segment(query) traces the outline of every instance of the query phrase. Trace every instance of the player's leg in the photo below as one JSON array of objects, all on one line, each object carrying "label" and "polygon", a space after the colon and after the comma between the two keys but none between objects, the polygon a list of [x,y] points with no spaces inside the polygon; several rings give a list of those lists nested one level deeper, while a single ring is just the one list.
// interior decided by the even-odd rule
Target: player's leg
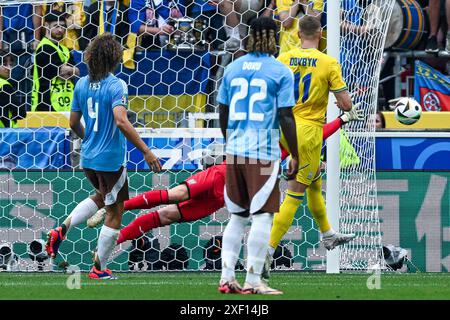
[{"label": "player's leg", "polygon": [[448,52],[446,53],[450,53],[450,0],[446,0],[445,4],[446,10],[447,28],[446,41],[445,50]]},{"label": "player's leg", "polygon": [[245,232],[245,228],[248,223],[249,219],[248,211],[245,210],[238,213],[232,213],[223,234],[221,255],[222,263],[221,279],[219,285],[219,292],[224,293],[241,293],[241,286],[237,281],[235,275],[235,267],[238,259],[242,244],[242,240]]},{"label": "player's leg", "polygon": [[[169,190],[154,190],[148,191],[124,202],[124,210],[147,209],[157,206],[165,204],[174,203],[178,203],[187,199],[189,199],[189,191],[185,184],[181,184]],[[93,228],[102,223],[106,215],[106,211],[105,208],[100,208],[93,216],[88,219],[87,223],[88,227]]]},{"label": "player's leg", "polygon": [[[320,162],[320,153],[322,142],[322,133],[320,128],[307,125],[303,125],[297,122],[297,134],[299,161],[299,170],[295,179],[288,181],[288,186],[284,200],[280,207],[280,211],[275,214],[270,239],[269,255],[273,256],[274,252],[284,236],[291,226],[296,213],[303,202],[305,191],[307,187],[311,182],[318,168],[318,164],[315,163],[315,157]],[[281,140],[282,146],[287,146],[283,135]]]},{"label": "player's leg", "polygon": [[106,268],[108,260],[116,244],[119,234],[123,211],[123,202],[108,205],[106,206],[107,216],[106,214],[105,222],[100,231],[97,247],[94,257],[94,265],[89,274],[89,278],[94,279],[112,279],[112,272]]},{"label": "player's leg", "polygon": [[152,208],[159,205],[179,203],[198,196],[209,191],[214,181],[208,178],[210,173],[214,171],[214,166],[208,169],[195,174],[184,181],[175,187],[168,190],[154,190],[148,191],[125,202],[125,210],[144,209]]},{"label": "player's leg", "polygon": [[[221,203],[219,208],[224,206],[223,194],[224,184],[224,172],[225,165],[216,165],[193,175],[174,188],[168,190],[168,194],[169,202],[181,204],[183,202],[189,202],[189,201],[199,199],[202,203],[203,208],[199,208],[197,215],[201,216],[205,211],[207,216],[208,215],[214,212],[208,211],[209,207]],[[145,195],[151,193],[152,191],[148,192],[136,197],[125,202],[125,210],[142,208],[147,206],[151,197]],[[106,213],[104,209],[100,209],[97,213],[88,220],[87,225],[90,227],[94,227],[102,222]],[[158,195],[159,190],[156,190]],[[184,199],[190,199],[185,201]]]},{"label": "player's leg", "polygon": [[[58,227],[49,231],[46,246],[46,252],[51,258],[55,258],[59,250],[59,248],[62,242],[66,237],[71,228],[85,222],[96,213],[98,209],[103,207],[104,203],[102,197],[98,192],[95,195],[87,198],[78,204],[72,211],[62,224]],[[96,181],[95,177],[91,177],[91,182],[97,190],[98,187],[98,181]],[[86,170],[86,175],[92,175],[92,170]]]},{"label": "player's leg", "polygon": [[306,188],[306,185],[299,183],[293,179],[288,182],[288,189],[287,187],[285,198],[280,207],[279,212],[275,214],[269,242],[270,246],[269,251],[270,256],[272,256],[284,236],[287,232],[291,226],[296,213],[298,209],[303,202]]},{"label": "player's leg", "polygon": [[134,239],[155,228],[165,226],[177,222],[189,222],[199,220],[212,214],[224,206],[223,198],[217,198],[212,196],[200,199],[198,198],[194,198],[176,205],[168,205],[156,211],[145,214],[138,217],[132,222],[121,230],[117,243],[119,244],[125,241]]},{"label": "player's leg", "polygon": [[435,53],[439,51],[437,40],[437,34],[439,30],[440,20],[440,5],[441,0],[429,0],[429,10],[430,26],[430,30],[425,51],[429,53]]},{"label": "player's leg", "polygon": [[164,226],[169,225],[180,220],[181,216],[179,211],[177,205],[168,205],[156,211],[150,212],[140,216],[135,219],[129,224],[125,227],[121,229],[119,237],[117,241],[117,245],[118,245],[126,241],[135,239],[141,236],[152,229]]},{"label": "player's leg", "polygon": [[324,245],[327,250],[332,250],[337,246],[342,245],[349,242],[355,238],[355,234],[351,233],[349,234],[339,233],[335,231],[329,223],[327,214],[326,210],[325,201],[322,192],[322,179],[319,171],[318,170],[317,177],[311,184],[307,189],[306,193],[308,201],[308,207],[315,221],[318,225],[321,233],[321,238]]},{"label": "player's leg", "polygon": [[[320,163],[320,156],[323,132],[320,128],[313,126],[301,124],[296,119],[299,160],[299,169],[295,180],[289,180],[284,200],[281,205],[279,212],[274,215],[273,225],[271,231],[268,251],[262,275],[263,280],[267,282],[270,276],[269,272],[272,259],[276,249],[283,238],[291,226],[296,213],[303,202],[306,189],[311,183]],[[281,144],[286,148],[287,143],[282,135]]]},{"label": "player's leg", "polygon": [[228,210],[231,214],[229,221],[226,226],[223,234],[221,255],[222,265],[221,277],[218,290],[222,293],[241,293],[241,286],[237,281],[235,275],[235,268],[239,255],[246,226],[249,220],[249,200],[245,181],[241,171],[238,166],[237,157],[227,156],[226,175],[226,179],[225,202]]},{"label": "player's leg", "polygon": [[159,205],[177,203],[189,199],[189,193],[187,188],[185,184],[180,184],[175,187],[168,190],[151,190],[137,196],[125,202],[124,210],[149,209]]},{"label": "player's leg", "polygon": [[122,167],[118,172],[94,172],[99,182],[99,192],[103,197],[106,207],[107,213],[105,219],[105,223],[101,229],[98,240],[97,251],[94,257],[94,265],[89,274],[89,278],[96,279],[108,279],[113,278],[111,271],[106,268],[108,260],[116,244],[119,235],[124,207],[124,201],[128,200],[128,185],[126,168]]},{"label": "player's leg", "polygon": [[327,216],[325,203],[324,198],[322,194],[322,178],[319,172],[315,180],[311,184],[307,189],[306,194],[308,201],[308,207],[310,211],[322,234],[328,234],[332,229]]},{"label": "player's leg", "polygon": [[243,294],[283,294],[278,290],[270,288],[260,280],[263,269],[265,259],[267,254],[274,211],[275,212],[279,210],[279,199],[280,199],[278,174],[279,170],[279,161],[267,162],[258,161],[257,165],[251,165],[247,167],[245,174],[250,201],[250,212],[252,215],[252,221],[247,244],[247,271],[245,283],[243,290]]}]

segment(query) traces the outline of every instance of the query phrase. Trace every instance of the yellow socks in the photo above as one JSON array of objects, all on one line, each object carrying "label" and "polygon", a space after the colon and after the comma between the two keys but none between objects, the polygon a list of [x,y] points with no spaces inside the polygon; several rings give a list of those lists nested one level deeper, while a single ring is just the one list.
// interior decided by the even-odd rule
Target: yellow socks
[{"label": "yellow socks", "polygon": [[276,249],[281,240],[292,224],[295,215],[298,209],[302,203],[304,197],[304,193],[300,193],[287,190],[285,199],[280,207],[280,212],[275,214],[271,231],[270,240],[270,246],[274,249]]},{"label": "yellow socks", "polygon": [[327,216],[325,202],[322,193],[322,177],[312,182],[312,184],[308,187],[306,191],[308,201],[308,207],[310,211],[316,222],[319,226],[321,233],[325,233],[331,229]]}]

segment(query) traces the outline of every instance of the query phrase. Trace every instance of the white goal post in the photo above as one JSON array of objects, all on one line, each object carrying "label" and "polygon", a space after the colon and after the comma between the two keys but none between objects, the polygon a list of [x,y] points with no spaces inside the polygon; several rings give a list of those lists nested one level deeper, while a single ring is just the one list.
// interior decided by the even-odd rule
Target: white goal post
[{"label": "white goal post", "polygon": [[[330,223],[343,233],[356,233],[356,238],[352,242],[327,253],[327,273],[337,273],[343,270],[363,270],[377,268],[384,268],[384,259],[381,258],[382,238],[378,213],[375,164],[375,115],[377,111],[378,87],[382,55],[391,14],[396,0],[343,0],[339,1],[328,1],[327,30],[327,52],[340,61],[345,79],[352,97],[354,104],[359,103],[364,112],[365,121],[350,123],[327,140],[327,189],[326,193],[327,207]],[[331,122],[339,113],[332,96],[330,96],[327,118]],[[350,156],[358,159],[352,163],[346,163],[345,158]],[[347,141],[347,148],[341,151],[340,144]],[[356,154],[350,154],[349,149],[353,149]]]}]

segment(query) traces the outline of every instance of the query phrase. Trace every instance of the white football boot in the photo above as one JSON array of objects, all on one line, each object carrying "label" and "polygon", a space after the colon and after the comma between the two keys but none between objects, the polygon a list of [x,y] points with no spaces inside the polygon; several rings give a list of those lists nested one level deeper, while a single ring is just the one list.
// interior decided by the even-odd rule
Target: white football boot
[{"label": "white football boot", "polygon": [[347,243],[354,239],[356,235],[352,233],[350,234],[346,234],[335,232],[334,234],[326,237],[322,237],[322,241],[324,245],[327,250],[332,250],[336,247]]}]

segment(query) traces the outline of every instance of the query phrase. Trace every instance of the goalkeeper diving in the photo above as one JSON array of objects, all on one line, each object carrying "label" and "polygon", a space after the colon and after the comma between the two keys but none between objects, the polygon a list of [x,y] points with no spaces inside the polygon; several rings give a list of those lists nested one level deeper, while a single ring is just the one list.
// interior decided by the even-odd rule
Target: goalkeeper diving
[{"label": "goalkeeper diving", "polygon": [[[126,241],[138,238],[152,229],[169,225],[173,223],[191,222],[199,220],[209,216],[225,206],[223,191],[225,184],[226,164],[223,162],[193,175],[178,185],[168,190],[150,190],[124,202],[124,210],[150,209],[162,205],[167,205],[159,209],[146,213],[138,217],[125,227],[121,229],[117,242],[117,246]],[[88,227],[94,227],[103,222],[107,211],[102,208],[92,215],[88,216],[82,221],[71,217],[79,211],[76,207],[61,225],[50,232],[59,236],[47,242],[46,249],[49,256],[56,257],[60,244],[67,236],[67,232],[77,225],[87,221]],[[343,125],[354,120],[362,120],[362,112],[355,107],[349,112],[345,112],[338,118],[324,126],[323,135],[324,140],[333,134]],[[288,152],[282,148],[282,160],[288,156]]]}]

